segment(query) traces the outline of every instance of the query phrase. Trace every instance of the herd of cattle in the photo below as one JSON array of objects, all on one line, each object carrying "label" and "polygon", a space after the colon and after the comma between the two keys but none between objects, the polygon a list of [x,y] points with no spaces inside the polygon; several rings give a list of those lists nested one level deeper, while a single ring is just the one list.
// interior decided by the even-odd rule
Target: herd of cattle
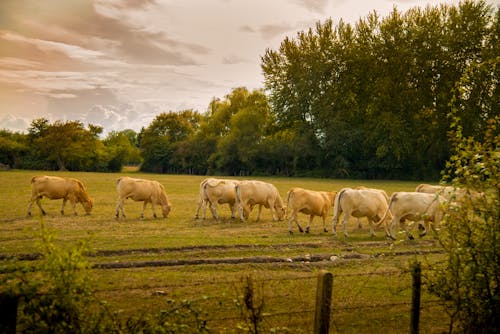
[{"label": "herd of cattle", "polygon": [[[419,185],[414,192],[394,192],[390,198],[384,190],[361,187],[353,188],[344,188],[337,192],[316,191],[299,188],[293,188],[288,191],[285,204],[276,187],[270,183],[253,180],[241,180],[207,178],[200,183],[198,206],[194,218],[199,218],[200,208],[202,212],[202,218],[206,219],[206,207],[208,206],[214,218],[218,221],[217,205],[228,204],[231,210],[231,218],[235,218],[237,212],[242,221],[246,221],[255,206],[259,205],[257,221],[261,218],[262,207],[270,209],[273,220],[282,220],[288,215],[288,230],[292,234],[294,221],[300,232],[304,232],[298,221],[298,212],[309,215],[309,220],[305,232],[309,232],[310,226],[315,216],[322,217],[323,229],[327,233],[326,220],[333,206],[333,232],[336,236],[336,228],[341,214],[344,213],[343,222],[343,234],[347,238],[346,226],[350,217],[360,218],[364,217],[369,221],[371,235],[374,236],[374,228],[383,224],[387,236],[395,240],[397,225],[407,220],[423,222],[421,236],[425,235],[430,227],[434,229],[440,222],[445,212],[446,205],[451,200],[470,195],[470,191],[449,186]],[[50,199],[63,199],[61,214],[64,214],[64,208],[68,199],[76,216],[76,203],[81,203],[87,214],[91,212],[93,203],[82,182],[76,179],[51,176],[36,176],[31,179],[32,195],[28,208],[28,215],[31,215],[32,206],[35,201],[42,213],[46,214],[40,203],[41,198],[46,197]],[[116,209],[116,218],[125,217],[123,206],[126,199],[143,202],[141,219],[148,202],[151,206],[156,219],[155,204],[160,206],[165,219],[173,207],[162,184],[156,181],[127,177],[119,177],[116,183],[118,198]],[[408,228],[409,224],[402,224],[409,238],[413,238]]]}]

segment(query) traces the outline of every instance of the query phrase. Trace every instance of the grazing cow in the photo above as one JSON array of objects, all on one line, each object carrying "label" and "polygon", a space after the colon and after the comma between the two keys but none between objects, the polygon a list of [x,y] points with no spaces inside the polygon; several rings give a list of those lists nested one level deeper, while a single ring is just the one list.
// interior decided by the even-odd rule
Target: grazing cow
[{"label": "grazing cow", "polygon": [[297,217],[299,212],[309,215],[309,221],[307,226],[305,232],[309,233],[310,226],[315,216],[319,216],[322,217],[323,223],[323,228],[324,232],[328,232],[326,226],[326,218],[334,204],[336,192],[315,191],[298,188],[293,188],[287,192],[287,210],[291,210],[291,215],[289,219],[289,233],[292,234],[293,224],[294,220],[297,225],[300,232],[304,232],[301,226],[299,225]]},{"label": "grazing cow", "polygon": [[[389,197],[385,191],[385,190],[380,189],[370,188],[363,186],[357,186],[352,189],[363,190],[373,190],[381,192],[381,193],[386,199],[388,204],[389,200]],[[360,228],[361,230],[362,226],[360,218],[356,218],[357,220],[359,230]]]},{"label": "grazing cow", "polygon": [[[346,226],[350,216],[356,217],[357,218],[366,217],[370,225],[370,233],[372,237],[375,235],[373,227],[375,222],[380,222],[376,225],[379,226],[387,218],[381,219],[386,211],[388,206],[387,200],[380,190],[374,189],[358,189],[344,188],[338,192],[335,199],[333,223],[333,234],[336,235],[336,226],[339,220],[340,214],[344,213],[343,226],[343,235],[347,238]],[[387,221],[384,225],[387,236],[388,234]]]},{"label": "grazing cow", "polygon": [[208,204],[214,218],[218,221],[217,205],[227,203],[231,210],[231,218],[235,217],[236,206],[235,193],[235,186],[240,181],[236,180],[225,179],[207,178],[200,183],[200,195],[197,210],[195,215],[195,219],[199,219],[199,212],[202,207],[203,219],[206,219],[206,205]]},{"label": "grazing cow", "polygon": [[31,211],[33,203],[35,201],[44,216],[46,213],[41,205],[40,200],[44,197],[51,199],[63,199],[61,210],[61,214],[64,215],[64,208],[68,200],[69,200],[75,215],[77,215],[76,207],[76,203],[81,203],[87,215],[90,214],[93,206],[93,201],[88,195],[82,182],[73,178],[50,176],[36,176],[31,179],[32,193],[31,199],[28,208],[28,215],[31,215]]},{"label": "grazing cow", "polygon": [[241,220],[246,221],[255,205],[259,205],[257,221],[260,221],[262,206],[270,209],[273,217],[274,221],[283,219],[286,210],[281,197],[276,187],[272,184],[260,181],[254,181],[240,181],[235,188],[237,206],[239,211]]},{"label": "grazing cow", "polygon": [[[420,236],[424,236],[428,231],[430,221],[433,229],[439,224],[444,214],[444,210],[447,200],[443,197],[437,194],[433,194],[420,192],[396,192],[391,195],[387,210],[382,219],[385,219],[386,216],[392,214],[392,218],[390,226],[390,237],[395,240],[396,239],[395,230],[397,223],[402,223],[406,220],[418,221],[423,220],[425,227],[424,231],[420,233]],[[412,239],[414,238],[408,230],[408,226],[405,224],[405,230],[409,238]]]},{"label": "grazing cow", "polygon": [[131,199],[135,201],[144,201],[140,219],[144,218],[144,212],[147,204],[151,203],[154,218],[157,218],[154,205],[158,204],[161,206],[163,217],[167,218],[172,206],[165,192],[163,185],[156,181],[140,179],[128,177],[121,177],[117,179],[118,202],[116,209],[116,218],[119,218],[119,212],[121,211],[123,219],[125,215],[123,207],[125,199]]},{"label": "grazing cow", "polygon": [[484,197],[484,193],[464,188],[461,188],[453,186],[440,186],[425,184],[421,184],[416,187],[416,192],[435,194],[438,194],[446,199],[450,201],[457,202],[461,202],[467,198],[473,201],[477,200]]}]

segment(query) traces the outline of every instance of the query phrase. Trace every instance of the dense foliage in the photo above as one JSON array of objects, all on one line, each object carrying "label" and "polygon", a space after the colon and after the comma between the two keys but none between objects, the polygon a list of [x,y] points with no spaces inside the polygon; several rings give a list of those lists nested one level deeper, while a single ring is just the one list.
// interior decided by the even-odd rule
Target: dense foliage
[{"label": "dense foliage", "polygon": [[[261,59],[264,81],[264,90],[249,91],[242,87],[234,89],[222,99],[214,99],[203,114],[190,110],[162,113],[138,134],[116,133],[101,141],[97,136],[102,129],[91,125],[85,130],[80,122],[50,123],[43,119],[34,121],[27,135],[0,131],[0,162],[11,167],[22,168],[116,171],[125,163],[142,163],[141,170],[163,173],[246,175],[301,175],[360,178],[437,179],[451,153],[451,146],[446,134],[450,126],[448,115],[455,86],[470,68],[483,62],[497,63],[499,52],[499,9],[489,8],[484,1],[463,1],[459,5],[417,8],[402,13],[395,9],[386,17],[382,18],[374,12],[352,25],[341,21],[334,25],[332,20],[317,23],[316,27],[299,33],[295,38],[285,38],[278,50],[267,50]],[[497,71],[484,71],[472,77],[466,84],[475,94],[458,112],[463,122],[464,136],[478,136],[490,118],[498,114]]]},{"label": "dense foliage", "polygon": [[[352,176],[375,177],[436,178],[450,154],[446,133],[450,125],[447,116],[454,86],[471,65],[494,59],[498,56],[498,10],[495,18],[484,2],[463,1],[457,6],[417,8],[401,13],[395,8],[390,15],[381,19],[375,12],[353,25],[341,22],[334,27],[332,21],[318,23],[314,29],[299,33],[296,39],[285,38],[278,51],[268,50],[262,58],[262,66],[273,112],[280,128],[290,130],[309,149],[297,151],[294,159],[301,161],[315,160],[315,167],[322,166],[337,175],[348,174]],[[491,115],[477,108],[466,108],[461,111],[467,135],[474,135]],[[473,85],[481,85],[483,77],[477,77]],[[497,81],[497,73],[491,73]]]},{"label": "dense foliage", "polygon": [[499,331],[500,323],[498,316],[500,309],[500,124],[500,116],[498,112],[483,125],[482,131],[474,136],[467,136],[463,133],[468,125],[458,115],[461,108],[475,106],[490,114],[492,105],[482,103],[477,97],[486,94],[495,94],[498,100],[497,86],[485,79],[480,86],[472,86],[468,84],[472,77],[488,75],[498,71],[497,63],[488,62],[474,66],[464,76],[457,90],[457,95],[453,102],[452,112],[449,114],[452,124],[450,135],[454,150],[443,174],[445,181],[450,182],[456,187],[469,189],[468,197],[452,199],[449,205],[449,209],[438,235],[447,256],[445,260],[433,265],[429,280],[429,290],[441,299],[450,318],[449,332],[468,333],[495,333]]}]

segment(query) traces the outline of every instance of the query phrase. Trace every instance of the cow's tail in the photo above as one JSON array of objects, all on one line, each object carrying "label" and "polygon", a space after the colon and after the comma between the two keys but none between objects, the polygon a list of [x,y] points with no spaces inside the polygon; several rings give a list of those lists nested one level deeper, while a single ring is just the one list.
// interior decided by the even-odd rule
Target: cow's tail
[{"label": "cow's tail", "polygon": [[242,204],[241,201],[241,190],[240,185],[239,183],[235,185],[235,206],[238,211],[238,213],[240,216],[241,220],[243,220],[244,221]]},{"label": "cow's tail", "polygon": [[393,193],[395,194],[392,194],[389,200],[388,206],[386,210],[386,211],[383,216],[379,221],[375,223],[375,226],[379,227],[385,220],[391,209],[392,202],[393,203],[396,199],[396,197],[397,193]]},{"label": "cow's tail", "polygon": [[240,206],[241,202],[241,193],[240,186],[241,185],[237,184],[235,186],[235,204],[238,208]]},{"label": "cow's tail", "polygon": [[337,220],[340,214],[341,214],[340,201],[341,198],[344,193],[344,192],[348,190],[348,188],[343,188],[336,196],[334,202],[334,214],[333,216],[334,222],[336,218]]},{"label": "cow's tail", "polygon": [[294,193],[293,189],[290,189],[287,193],[286,208],[286,212],[285,219],[288,219],[288,210],[290,206],[290,200],[293,195],[294,197]]}]

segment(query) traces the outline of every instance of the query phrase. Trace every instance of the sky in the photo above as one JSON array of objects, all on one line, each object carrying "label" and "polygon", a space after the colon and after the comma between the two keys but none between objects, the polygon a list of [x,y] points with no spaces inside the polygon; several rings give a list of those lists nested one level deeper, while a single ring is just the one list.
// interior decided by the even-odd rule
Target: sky
[{"label": "sky", "polygon": [[[76,120],[102,126],[105,134],[126,129],[140,131],[141,127],[147,127],[159,113],[192,109],[204,113],[213,98],[222,99],[236,87],[245,87],[250,90],[263,88],[263,77],[260,64],[266,49],[276,50],[285,37],[294,38],[299,32],[331,18],[335,24],[342,20],[352,24],[374,11],[385,17],[394,7],[403,12],[413,7],[443,4],[459,4],[452,0],[167,0],[0,0],[0,129],[25,132],[32,120],[43,117],[51,122]],[[488,0],[488,3],[498,7],[500,0]]]}]

